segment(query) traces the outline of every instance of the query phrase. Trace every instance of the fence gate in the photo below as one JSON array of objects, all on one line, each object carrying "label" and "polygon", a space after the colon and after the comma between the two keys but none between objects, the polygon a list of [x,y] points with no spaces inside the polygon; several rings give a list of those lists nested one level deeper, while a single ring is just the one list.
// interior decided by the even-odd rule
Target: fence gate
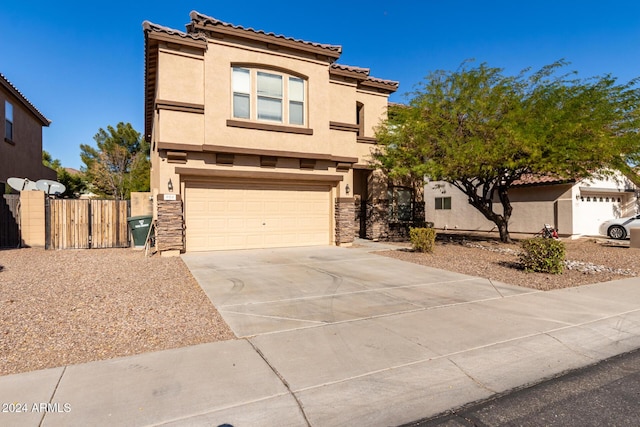
[{"label": "fence gate", "polygon": [[47,249],[71,249],[129,247],[129,234],[127,220],[129,206],[128,201],[104,200],[81,200],[59,199],[46,199],[46,241]]},{"label": "fence gate", "polygon": [[18,210],[19,200],[19,195],[9,194],[5,194],[0,197],[0,248],[15,248],[19,247],[21,240],[19,222],[19,214]]}]

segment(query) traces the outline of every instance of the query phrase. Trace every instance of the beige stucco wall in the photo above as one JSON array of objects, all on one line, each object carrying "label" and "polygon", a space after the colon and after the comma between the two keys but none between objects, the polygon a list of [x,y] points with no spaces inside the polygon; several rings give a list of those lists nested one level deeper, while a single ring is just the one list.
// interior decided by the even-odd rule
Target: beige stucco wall
[{"label": "beige stucco wall", "polygon": [[[527,233],[534,233],[540,230],[543,224],[547,223],[559,228],[561,232],[569,232],[570,227],[564,218],[568,215],[570,223],[572,214],[556,215],[556,204],[558,200],[571,198],[571,185],[565,185],[519,188],[514,188],[509,192],[513,210],[509,226],[510,232]],[[467,196],[449,183],[435,181],[428,183],[425,187],[425,210],[426,220],[434,223],[435,228],[483,231],[497,231],[495,224],[484,217],[479,211],[469,204]],[[451,197],[451,210],[435,210],[435,197]],[[502,207],[497,199],[494,204],[495,212],[502,213]]]},{"label": "beige stucco wall", "polygon": [[[223,40],[210,40],[203,55],[184,47],[161,46],[158,52],[157,100],[178,103],[204,105],[204,111],[182,111],[178,108],[161,108],[156,110],[151,147],[157,147],[158,143],[187,144],[187,163],[176,163],[167,158],[166,153],[155,148],[152,153],[151,188],[161,192],[167,192],[167,181],[172,180],[175,192],[180,192],[183,187],[180,176],[175,172],[175,167],[181,167],[213,170],[262,171],[272,169],[260,167],[259,156],[235,156],[234,166],[216,165],[216,154],[212,152],[197,152],[198,146],[209,145],[337,156],[358,158],[358,164],[367,164],[373,144],[358,143],[355,132],[330,129],[329,122],[356,124],[356,103],[361,102],[365,107],[364,136],[374,137],[374,128],[386,114],[388,94],[358,89],[355,83],[331,81],[329,71],[329,64],[325,61],[309,59],[243,44],[233,44]],[[313,135],[233,127],[227,125],[227,120],[236,120],[232,116],[231,78],[233,65],[273,70],[305,78],[307,83],[305,103],[307,123],[302,128],[313,129]],[[336,186],[337,197],[347,197],[346,185],[353,189],[352,170],[336,169],[336,162],[317,161],[315,170],[300,169],[298,159],[281,157],[276,167],[277,172],[292,173],[341,175],[344,179]]]},{"label": "beige stucco wall", "polygon": [[[637,202],[634,193],[629,191],[630,184],[618,173],[615,178],[607,178],[586,180],[573,184],[548,185],[512,188],[509,192],[513,210],[508,230],[517,233],[534,233],[540,230],[545,223],[550,224],[558,229],[561,235],[579,236],[584,235],[598,235],[599,224],[611,218],[635,214]],[[448,183],[437,181],[428,183],[425,187],[425,208],[426,220],[434,223],[435,228],[440,228],[481,231],[496,231],[495,224],[487,219],[469,203],[465,194]],[[436,197],[451,197],[451,210],[435,210],[434,203]],[[500,203],[496,199],[494,206],[496,212],[503,212]],[[593,201],[593,195],[597,195],[598,201]]]},{"label": "beige stucco wall", "polygon": [[172,49],[160,49],[158,69],[163,71],[158,76],[158,86],[157,97],[161,100],[169,100],[187,103],[200,104],[204,103],[204,63],[200,54],[187,48],[182,48],[180,51]]},{"label": "beige stucco wall", "polygon": [[45,195],[43,191],[22,191],[20,194],[20,227],[21,231],[22,245],[28,247],[45,247],[46,242],[45,221],[45,212],[44,199]]},{"label": "beige stucco wall", "polygon": [[131,202],[130,217],[148,215],[153,215],[153,198],[151,192],[131,192]]}]

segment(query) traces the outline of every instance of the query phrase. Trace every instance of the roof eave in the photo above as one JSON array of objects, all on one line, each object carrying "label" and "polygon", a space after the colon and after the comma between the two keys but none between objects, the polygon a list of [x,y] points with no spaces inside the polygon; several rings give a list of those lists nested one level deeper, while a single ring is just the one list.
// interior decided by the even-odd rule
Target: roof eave
[{"label": "roof eave", "polygon": [[223,22],[195,11],[190,12],[191,22],[187,26],[188,33],[198,33],[203,32],[213,38],[218,38],[227,36],[251,41],[264,43],[268,46],[275,46],[315,55],[318,59],[325,60],[332,63],[339,58],[342,52],[342,47],[338,45],[325,45],[318,43],[304,41],[249,28],[242,27]]},{"label": "roof eave", "polygon": [[160,43],[165,43],[183,46],[203,51],[207,49],[207,42],[205,36],[188,34],[152,23],[148,21],[144,21],[142,25],[145,38],[145,129],[144,136],[146,141],[150,143],[153,124],[153,114],[155,102],[156,82],[157,60],[158,48]]},{"label": "roof eave", "polygon": [[48,127],[52,122],[44,116],[14,85],[3,75],[0,72],[0,84],[18,100],[23,106],[29,110],[42,125]]}]

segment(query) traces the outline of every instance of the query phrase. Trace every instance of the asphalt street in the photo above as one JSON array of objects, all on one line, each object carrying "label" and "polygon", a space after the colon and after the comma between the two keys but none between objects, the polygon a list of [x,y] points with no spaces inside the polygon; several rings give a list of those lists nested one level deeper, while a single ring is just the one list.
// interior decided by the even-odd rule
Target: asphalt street
[{"label": "asphalt street", "polygon": [[529,388],[519,390],[485,402],[458,410],[445,416],[408,424],[406,426],[424,427],[493,426],[637,426],[640,419],[640,349],[572,372]]}]

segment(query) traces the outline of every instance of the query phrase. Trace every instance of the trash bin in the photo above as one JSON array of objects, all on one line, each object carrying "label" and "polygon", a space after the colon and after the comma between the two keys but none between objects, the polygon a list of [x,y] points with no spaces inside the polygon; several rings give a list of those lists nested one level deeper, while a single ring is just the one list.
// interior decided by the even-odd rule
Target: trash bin
[{"label": "trash bin", "polygon": [[145,246],[146,239],[149,232],[150,227],[153,216],[144,215],[142,216],[127,217],[128,224],[133,236],[134,246],[139,248]]}]

